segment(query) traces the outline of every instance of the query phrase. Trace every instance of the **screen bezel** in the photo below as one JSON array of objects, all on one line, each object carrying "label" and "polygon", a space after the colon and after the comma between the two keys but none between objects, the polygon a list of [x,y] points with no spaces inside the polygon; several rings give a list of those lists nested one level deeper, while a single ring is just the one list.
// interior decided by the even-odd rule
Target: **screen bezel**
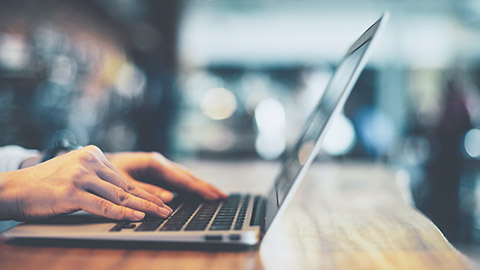
[{"label": "screen bezel", "polygon": [[289,155],[297,154],[295,150],[298,148],[306,134],[315,116],[315,112],[318,110],[323,98],[327,93],[325,92],[319,100],[315,108],[304,124],[303,132],[295,144],[290,148],[285,157],[280,172],[276,178],[274,183],[266,199],[265,221],[263,230],[266,232],[268,228],[272,225],[274,221],[285,208],[284,206],[292,199],[293,195],[300,184],[311,164],[320,151],[321,144],[335,117],[342,110],[345,103],[353,88],[368,60],[375,42],[389,17],[388,11],[386,12],[360,36],[348,50],[344,57],[339,62],[338,68],[350,56],[362,46],[367,46],[353,71],[344,89],[338,89],[330,88],[332,81],[338,69],[333,73],[326,87],[326,91],[342,91],[341,97],[336,105],[334,110],[327,118],[326,123],[305,163],[301,166],[299,170],[293,178],[289,180],[291,184],[284,198],[280,201],[276,186],[284,171]]}]

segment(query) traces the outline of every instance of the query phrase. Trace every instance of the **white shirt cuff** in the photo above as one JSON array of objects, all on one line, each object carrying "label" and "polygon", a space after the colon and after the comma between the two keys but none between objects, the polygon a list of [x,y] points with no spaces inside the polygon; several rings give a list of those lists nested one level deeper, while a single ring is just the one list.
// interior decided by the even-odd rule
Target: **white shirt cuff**
[{"label": "white shirt cuff", "polygon": [[11,145],[0,147],[0,172],[8,171],[17,170],[25,159],[39,155],[39,151],[35,150],[26,149],[19,146]]}]

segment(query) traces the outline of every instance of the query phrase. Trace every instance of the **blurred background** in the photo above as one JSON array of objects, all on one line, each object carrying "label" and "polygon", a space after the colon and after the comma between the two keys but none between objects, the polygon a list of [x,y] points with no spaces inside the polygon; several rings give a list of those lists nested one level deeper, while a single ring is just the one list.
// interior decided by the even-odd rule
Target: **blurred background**
[{"label": "blurred background", "polygon": [[480,49],[480,2],[476,0],[366,0],[362,1],[276,0],[75,0],[66,1],[0,0],[0,145],[15,144],[30,148],[43,149],[51,139],[66,138],[82,145],[95,143],[105,151],[157,150],[172,158],[251,159],[280,160],[285,149],[298,135],[305,120],[320,96],[337,62],[351,43],[385,10],[391,10],[391,19],[366,69],[362,74],[344,110],[327,137],[319,160],[351,161],[356,160],[382,162],[398,168],[409,175],[411,189],[416,206],[433,220],[451,242],[469,252],[480,245]]}]

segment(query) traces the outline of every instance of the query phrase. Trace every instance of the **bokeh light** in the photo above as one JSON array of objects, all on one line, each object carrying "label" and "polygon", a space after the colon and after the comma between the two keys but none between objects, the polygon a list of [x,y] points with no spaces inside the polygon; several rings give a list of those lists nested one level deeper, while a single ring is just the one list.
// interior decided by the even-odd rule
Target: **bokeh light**
[{"label": "bokeh light", "polygon": [[237,108],[237,101],[235,95],[230,91],[224,88],[214,88],[207,91],[202,98],[201,103],[201,109],[204,114],[208,117],[214,120],[222,120],[231,117]]},{"label": "bokeh light", "polygon": [[351,151],[356,141],[356,137],[354,127],[352,123],[344,114],[341,114],[337,117],[336,117],[331,127],[328,131],[322,145],[322,149],[325,153],[336,156],[340,155],[344,155]]},{"label": "bokeh light", "polygon": [[286,122],[285,112],[282,104],[277,100],[273,98],[266,98],[258,104],[255,110],[255,120],[258,131],[258,135],[255,144],[255,148],[260,157],[269,160],[277,159],[283,152],[285,150],[286,144],[285,128]]},{"label": "bokeh light", "polygon": [[471,157],[475,158],[479,158],[480,156],[480,130],[475,128],[468,131],[465,136],[464,145],[466,153]]}]

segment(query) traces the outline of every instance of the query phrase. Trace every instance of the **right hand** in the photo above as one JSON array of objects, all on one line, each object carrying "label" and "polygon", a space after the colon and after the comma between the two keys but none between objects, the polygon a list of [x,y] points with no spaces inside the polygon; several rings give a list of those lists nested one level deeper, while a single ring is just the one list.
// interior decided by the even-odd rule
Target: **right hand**
[{"label": "right hand", "polygon": [[166,217],[173,211],[160,198],[142,189],[125,178],[107,159],[99,148],[95,146],[86,146],[81,149],[73,151],[35,166],[15,171],[0,173],[0,219],[29,220],[82,210],[112,219],[137,221],[143,219],[145,214]]}]

